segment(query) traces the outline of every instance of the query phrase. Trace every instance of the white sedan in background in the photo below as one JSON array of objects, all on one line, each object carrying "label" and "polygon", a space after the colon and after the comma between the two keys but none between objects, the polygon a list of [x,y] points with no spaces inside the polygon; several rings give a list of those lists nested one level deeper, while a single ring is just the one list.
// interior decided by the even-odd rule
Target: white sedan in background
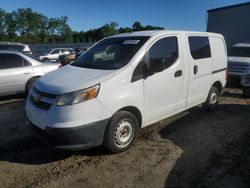
[{"label": "white sedan in background", "polygon": [[31,87],[36,80],[40,77],[47,73],[56,69],[61,65],[57,63],[43,63],[29,56],[22,53],[23,52],[7,51],[0,51],[0,96],[19,93],[28,93]]}]

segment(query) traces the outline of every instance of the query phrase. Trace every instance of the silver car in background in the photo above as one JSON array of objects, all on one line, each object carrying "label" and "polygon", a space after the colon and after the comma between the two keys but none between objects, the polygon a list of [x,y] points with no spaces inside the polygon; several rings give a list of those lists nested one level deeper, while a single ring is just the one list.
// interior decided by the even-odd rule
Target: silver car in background
[{"label": "silver car in background", "polygon": [[0,50],[16,51],[18,51],[28,54],[32,54],[31,50],[30,49],[29,45],[25,44],[18,43],[14,42],[0,42]]},{"label": "silver car in background", "polygon": [[40,77],[47,73],[56,69],[61,65],[57,63],[43,63],[29,56],[22,53],[23,52],[11,51],[0,51],[0,96],[19,93],[28,93],[31,87],[36,80]]},{"label": "silver car in background", "polygon": [[246,42],[244,43],[238,43],[232,46],[229,51],[228,56],[228,72],[229,78],[231,77],[239,78],[239,81],[243,75],[249,70],[250,66],[250,42]]},{"label": "silver car in background", "polygon": [[42,61],[56,61],[58,60],[60,55],[67,55],[71,53],[73,53],[74,50],[71,48],[57,48],[53,49],[41,55],[40,54],[38,58]]},{"label": "silver car in background", "polygon": [[243,88],[244,89],[242,89],[245,96],[249,98],[250,98],[250,69],[248,69],[248,70],[241,78],[241,84]]}]

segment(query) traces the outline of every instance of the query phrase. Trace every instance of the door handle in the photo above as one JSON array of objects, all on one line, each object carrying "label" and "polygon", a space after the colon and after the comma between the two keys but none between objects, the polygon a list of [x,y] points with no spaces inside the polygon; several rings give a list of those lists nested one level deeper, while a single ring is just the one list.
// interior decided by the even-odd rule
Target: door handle
[{"label": "door handle", "polygon": [[194,68],[193,72],[194,70],[194,74],[195,76],[198,72],[198,66],[196,65],[195,64]]},{"label": "door handle", "polygon": [[29,74],[32,72],[25,72],[22,74],[26,74],[24,75]]},{"label": "door handle", "polygon": [[176,70],[174,77],[178,77],[182,76],[182,70],[178,70],[177,72]]}]

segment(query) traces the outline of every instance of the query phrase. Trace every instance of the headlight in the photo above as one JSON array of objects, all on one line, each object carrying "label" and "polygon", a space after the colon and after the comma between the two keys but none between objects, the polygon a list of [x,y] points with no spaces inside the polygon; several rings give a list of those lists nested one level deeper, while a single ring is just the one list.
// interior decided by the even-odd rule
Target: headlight
[{"label": "headlight", "polygon": [[82,90],[70,93],[64,94],[60,96],[59,97],[57,101],[56,105],[60,106],[65,105],[70,105],[79,103],[87,101],[91,99],[93,99],[97,97],[99,90],[100,86],[98,85]]}]

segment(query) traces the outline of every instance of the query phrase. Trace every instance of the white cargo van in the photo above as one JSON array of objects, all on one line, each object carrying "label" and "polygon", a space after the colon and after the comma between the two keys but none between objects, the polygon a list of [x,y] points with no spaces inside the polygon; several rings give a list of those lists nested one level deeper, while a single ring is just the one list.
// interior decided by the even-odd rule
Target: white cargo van
[{"label": "white cargo van", "polygon": [[[42,140],[51,144],[56,148],[76,150],[92,147],[103,144],[112,152],[117,153],[128,149],[136,138],[138,129],[142,128],[160,120],[197,105],[202,104],[207,111],[215,109],[221,92],[226,83],[227,54],[224,39],[220,34],[200,32],[168,31],[146,31],[118,35],[106,38],[97,43],[83,55],[73,63],[48,74],[37,81],[30,92],[26,105],[26,109],[29,125]],[[99,54],[105,54],[108,48],[109,58],[94,58]]]}]

